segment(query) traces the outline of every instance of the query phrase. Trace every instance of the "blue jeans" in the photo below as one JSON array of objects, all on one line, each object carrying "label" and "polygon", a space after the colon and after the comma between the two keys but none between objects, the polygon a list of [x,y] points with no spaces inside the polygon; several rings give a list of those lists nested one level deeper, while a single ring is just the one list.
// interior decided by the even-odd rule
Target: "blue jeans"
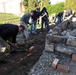
[{"label": "blue jeans", "polygon": [[34,31],[35,33],[36,31],[36,21],[34,22],[32,22],[30,26],[30,32]]},{"label": "blue jeans", "polygon": [[[56,25],[57,27],[59,23],[60,25],[61,21],[61,17],[60,16],[56,16],[54,20],[54,21]],[[57,23],[56,21],[57,18]]]},{"label": "blue jeans", "polygon": [[43,27],[44,23],[46,28],[47,26],[47,31],[51,30],[50,29],[49,25],[48,20],[42,20],[41,26],[41,30],[43,33]]}]

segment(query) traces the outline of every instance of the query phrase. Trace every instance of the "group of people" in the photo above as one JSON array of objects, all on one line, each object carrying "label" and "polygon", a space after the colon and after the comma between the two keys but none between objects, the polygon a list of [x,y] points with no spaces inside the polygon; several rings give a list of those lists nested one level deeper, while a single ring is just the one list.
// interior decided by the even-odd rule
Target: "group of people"
[{"label": "group of people", "polygon": [[[57,27],[62,21],[63,21],[68,17],[71,16],[70,18],[73,17],[74,13],[71,9],[67,9],[69,10],[65,10],[61,12],[60,12],[55,16],[54,21]],[[66,14],[67,16],[66,18]]]},{"label": "group of people", "polygon": [[[32,10],[30,13],[24,14],[20,20],[20,25],[24,26],[25,27],[24,36],[26,36],[26,40],[29,36],[29,32],[32,33],[37,34],[37,29],[36,31],[37,23],[37,22],[41,16],[41,25],[40,23],[41,27],[41,30],[40,28],[41,32],[43,32],[43,28],[45,23],[45,26],[47,29],[48,32],[50,30],[49,21],[48,17],[49,17],[48,13],[46,8],[44,7],[42,10],[41,12],[39,8],[35,9],[37,10]],[[67,12],[68,14],[68,16],[73,15],[73,13],[71,9],[69,9],[68,12],[65,10],[61,12],[60,12],[55,16],[54,21],[56,26],[58,26],[61,22],[65,20]],[[28,31],[28,23],[30,26],[30,31]],[[30,23],[29,21],[30,17],[32,19]]]},{"label": "group of people", "polygon": [[[29,13],[23,15],[20,20],[20,26],[19,26],[12,24],[6,24],[0,25],[0,39],[4,39],[2,40],[7,41],[10,37],[11,39],[11,41],[15,46],[16,42],[16,37],[18,33],[18,32],[22,32],[22,33],[26,40],[27,39],[28,41],[29,36],[29,32],[32,33],[37,34],[37,28],[36,30],[37,22],[41,16],[41,32],[43,32],[43,28],[45,23],[45,26],[47,29],[48,32],[50,29],[48,15],[48,13],[45,7],[42,9],[42,10],[41,12],[39,8],[38,8],[35,10],[33,10]],[[54,21],[56,25],[57,27],[58,25],[58,24],[62,22],[63,19],[64,21],[65,15],[65,11],[64,11],[62,12],[61,12],[58,14],[56,16],[54,20]],[[28,31],[28,23],[30,26],[30,31]],[[69,15],[68,15],[69,17],[72,13],[73,12],[69,11]],[[31,22],[29,22],[29,21],[31,17]],[[56,20],[57,18],[57,22]]]},{"label": "group of people", "polygon": [[[50,29],[49,24],[48,13],[45,7],[42,9],[42,10],[41,12],[39,8],[35,9],[37,10],[32,10],[30,13],[24,14],[20,20],[20,25],[24,26],[25,27],[24,36],[26,36],[26,40],[29,36],[29,32],[32,33],[37,34],[37,28],[36,30],[37,24],[37,22],[41,16],[41,32],[43,32],[43,27],[44,23],[47,28],[47,31],[51,30]],[[30,26],[30,31],[28,31],[28,23]],[[31,17],[31,22],[29,22],[29,21]]]},{"label": "group of people", "polygon": [[[7,46],[6,41],[10,41],[13,45],[16,45],[16,38],[19,32],[23,34],[24,38],[28,40],[29,36],[29,32],[32,33],[37,34],[36,25],[37,27],[37,21],[39,20],[40,16],[42,17],[41,28],[41,32],[43,32],[43,25],[45,24],[47,28],[47,31],[51,30],[50,29],[48,22],[49,22],[48,17],[48,13],[45,7],[44,7],[40,13],[40,9],[38,8],[35,10],[33,10],[29,13],[23,15],[20,20],[20,26],[19,26],[12,24],[4,24],[0,25],[0,42],[4,42],[5,40],[5,45],[4,45],[8,50],[8,44]],[[30,31],[28,31],[28,23],[30,26]],[[29,22],[29,21],[31,17],[31,22]],[[6,61],[1,61],[0,59],[0,62],[4,62]],[[1,46],[0,49],[1,51]]]},{"label": "group of people", "polygon": [[[38,8],[35,10],[33,10],[29,13],[23,15],[20,20],[20,26],[19,26],[12,24],[4,24],[0,25],[0,37],[5,41],[7,41],[11,36],[11,41],[14,45],[16,42],[16,37],[18,33],[18,32],[22,32],[22,33],[26,40],[27,39],[29,38],[28,23],[30,26],[30,33],[32,33],[37,34],[36,25],[37,21],[38,21],[40,16],[42,16],[41,28],[41,32],[43,32],[43,26],[44,22],[47,28],[47,31],[51,30],[50,29],[48,22],[49,21],[48,18],[48,13],[45,7],[44,7],[40,13],[40,9]],[[31,22],[29,22],[30,18],[32,19]]]}]

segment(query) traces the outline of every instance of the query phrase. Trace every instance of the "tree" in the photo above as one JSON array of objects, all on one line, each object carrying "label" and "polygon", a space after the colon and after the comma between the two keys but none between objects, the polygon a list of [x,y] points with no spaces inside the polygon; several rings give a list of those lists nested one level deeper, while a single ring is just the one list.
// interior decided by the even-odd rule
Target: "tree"
[{"label": "tree", "polygon": [[24,0],[23,3],[25,10],[24,12],[26,13],[37,8],[38,7],[42,8],[41,9],[46,6],[49,2],[49,0]]},{"label": "tree", "polygon": [[75,11],[76,11],[76,0],[66,0],[65,3],[65,7],[66,9],[70,8]]},{"label": "tree", "polygon": [[24,12],[27,13],[28,11],[28,0],[23,0],[23,2],[22,2],[25,9]]}]

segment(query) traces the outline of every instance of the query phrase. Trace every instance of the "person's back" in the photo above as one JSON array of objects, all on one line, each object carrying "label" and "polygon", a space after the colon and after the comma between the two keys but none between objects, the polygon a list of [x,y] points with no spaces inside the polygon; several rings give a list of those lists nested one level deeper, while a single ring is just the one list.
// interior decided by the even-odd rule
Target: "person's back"
[{"label": "person's back", "polygon": [[28,14],[24,14],[20,20],[21,21],[25,23],[29,23],[28,22],[31,16],[30,13],[26,13]]},{"label": "person's back", "polygon": [[32,20],[35,21],[39,18],[39,14],[41,14],[35,10],[34,11],[34,15],[32,16]]},{"label": "person's back", "polygon": [[3,40],[4,38],[5,42],[8,38],[12,37],[13,39],[14,44],[16,41],[16,36],[18,32],[18,26],[11,24],[4,24],[0,26],[0,38],[1,36]]},{"label": "person's back", "polygon": [[17,27],[18,29],[18,26],[13,24],[2,24],[0,27],[0,34],[3,30],[8,29],[12,31],[14,31]]},{"label": "person's back", "polygon": [[62,17],[64,13],[65,12],[61,12],[56,16]]},{"label": "person's back", "polygon": [[[41,16],[43,16],[42,19],[43,20],[45,21],[48,20],[48,13],[45,7],[44,7],[41,12]],[[45,16],[44,17],[44,15],[45,15]]]}]

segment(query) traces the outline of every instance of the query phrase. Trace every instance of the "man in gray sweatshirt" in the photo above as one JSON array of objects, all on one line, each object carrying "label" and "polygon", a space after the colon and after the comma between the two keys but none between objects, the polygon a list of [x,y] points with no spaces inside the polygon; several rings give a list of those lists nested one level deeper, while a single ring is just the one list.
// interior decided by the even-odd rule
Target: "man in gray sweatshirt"
[{"label": "man in gray sweatshirt", "polygon": [[31,12],[23,15],[20,20],[20,25],[24,26],[25,28],[24,33],[23,31],[23,35],[26,39],[27,41],[29,37],[28,26],[27,24],[30,24],[29,21],[31,17],[32,15],[33,17],[34,12],[32,10]]}]

